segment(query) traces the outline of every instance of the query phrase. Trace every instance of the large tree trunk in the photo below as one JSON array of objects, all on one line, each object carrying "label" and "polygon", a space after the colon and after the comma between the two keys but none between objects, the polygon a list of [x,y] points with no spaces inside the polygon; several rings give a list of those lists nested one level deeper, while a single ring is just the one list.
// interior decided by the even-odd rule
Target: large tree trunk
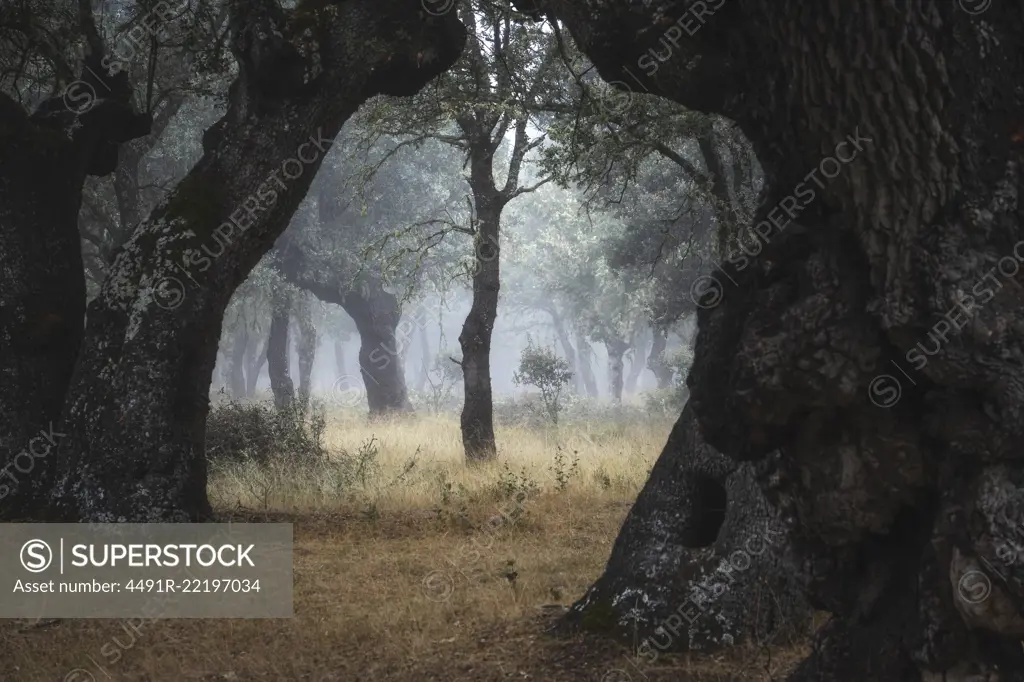
[{"label": "large tree trunk", "polygon": [[275,406],[279,411],[290,408],[295,397],[294,385],[290,373],[290,336],[289,331],[292,306],[292,295],[287,292],[273,296],[272,313],[267,346],[267,361],[268,373]]},{"label": "large tree trunk", "polygon": [[[86,293],[78,224],[83,185],[88,175],[105,176],[116,170],[117,145],[149,132],[150,117],[134,113],[130,104],[131,88],[124,73],[100,83],[90,71],[102,73],[102,54],[94,53],[87,57],[77,92],[71,90],[43,103],[31,117],[18,104],[0,91],[0,251],[0,459],[0,518],[32,518],[45,511],[47,487],[54,475],[55,444],[64,438],[58,424],[83,334]],[[99,99],[87,98],[85,88],[103,97]],[[87,99],[75,111],[78,95]]]},{"label": "large tree trunk", "polygon": [[300,408],[304,412],[308,409],[311,392],[311,379],[319,339],[316,328],[313,322],[308,296],[304,296],[297,310],[298,343],[295,345],[298,357],[299,379],[298,399]]},{"label": "large tree trunk", "polygon": [[455,16],[424,14],[415,0],[357,0],[285,12],[268,0],[250,0],[231,18],[232,46],[241,68],[229,94],[227,113],[204,137],[204,156],[171,195],[136,230],[117,259],[97,299],[89,307],[88,326],[65,408],[66,436],[60,443],[54,467],[61,473],[53,494],[55,518],[97,521],[179,521],[208,516],[204,438],[210,380],[224,311],[232,293],[287,225],[323,159],[325,147],[360,103],[377,94],[410,95],[454,61],[463,43],[465,32]]},{"label": "large tree trunk", "polygon": [[[817,637],[811,654],[789,679],[796,681],[918,680],[1023,680],[1024,556],[1018,550],[1024,482],[1024,329],[1017,273],[1024,256],[1021,202],[1022,127],[1024,62],[1020,57],[1024,23],[1020,3],[935,3],[919,0],[822,3],[750,1],[703,3],[697,30],[685,32],[672,58],[640,76],[630,67],[665,34],[652,26],[696,20],[687,3],[676,3],[665,17],[646,3],[578,3],[565,0],[516,0],[524,9],[542,7],[564,21],[605,78],[667,96],[692,109],[720,113],[737,121],[757,151],[767,183],[756,215],[758,254],[731,256],[702,301],[694,367],[690,374],[691,405],[706,441],[734,460],[771,464],[772,473],[759,484],[775,508],[794,520],[789,544],[811,603],[836,615]],[[633,541],[626,526],[619,542]]]},{"label": "large tree trunk", "polygon": [[[380,277],[365,269],[354,278],[337,269],[315,268],[302,247],[287,236],[278,243],[279,269],[287,279],[325,302],[340,305],[354,321],[360,337],[359,364],[361,381],[365,388],[370,418],[376,418],[390,414],[412,412],[401,360],[401,343],[408,343],[407,329],[400,336],[398,330],[401,314],[401,304],[396,296],[384,290]],[[353,376],[341,376],[334,384],[343,401],[353,408],[360,397],[354,389],[359,383]],[[320,199],[322,220],[328,215],[328,204],[334,200],[322,193]]]},{"label": "large tree trunk", "polygon": [[[461,362],[464,380],[464,402],[461,417],[462,438],[467,460],[471,462],[491,460],[497,457],[493,420],[493,405],[490,366],[491,338],[496,317],[499,291],[499,230],[501,207],[484,189],[474,193],[477,216],[477,233],[474,239],[474,272],[472,280],[473,292],[472,304],[459,337],[462,354]],[[491,178],[490,159],[488,156],[486,169],[487,177]]]},{"label": "large tree trunk", "polygon": [[607,353],[609,391],[612,402],[617,405],[621,404],[624,385],[624,367],[623,356],[630,346],[624,340],[616,339],[610,339],[605,342]]},{"label": "large tree trunk", "polygon": [[232,339],[230,354],[228,361],[228,374],[230,395],[234,399],[240,399],[246,395],[246,385],[244,372],[245,360],[247,348],[256,344],[250,342],[250,336],[247,324],[244,319],[239,319],[236,324]]},{"label": "large tree trunk", "polygon": [[672,386],[673,372],[665,357],[667,344],[668,332],[663,328],[656,327],[652,330],[653,338],[651,350],[647,360],[647,366],[656,377],[658,389],[666,389]]}]

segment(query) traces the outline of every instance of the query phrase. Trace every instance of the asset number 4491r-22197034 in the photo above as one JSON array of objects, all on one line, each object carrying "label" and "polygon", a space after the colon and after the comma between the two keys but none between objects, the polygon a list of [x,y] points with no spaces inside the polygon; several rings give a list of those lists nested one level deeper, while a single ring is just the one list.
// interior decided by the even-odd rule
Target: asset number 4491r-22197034
[{"label": "asset number 4491r-22197034", "polygon": [[125,589],[132,592],[182,593],[223,593],[227,592],[240,593],[260,592],[260,580],[236,579],[186,579],[182,580],[168,579],[145,579],[131,580],[126,584]]}]

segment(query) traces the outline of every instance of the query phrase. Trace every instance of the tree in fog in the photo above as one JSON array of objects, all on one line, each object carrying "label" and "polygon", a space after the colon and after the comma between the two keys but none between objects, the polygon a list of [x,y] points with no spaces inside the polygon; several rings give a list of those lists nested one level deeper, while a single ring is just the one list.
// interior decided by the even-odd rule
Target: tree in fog
[{"label": "tree in fog", "polygon": [[[460,15],[470,32],[463,58],[431,88],[405,103],[383,102],[368,113],[367,124],[371,132],[395,135],[405,133],[403,144],[414,144],[429,138],[452,145],[464,153],[471,201],[469,219],[462,225],[450,224],[450,228],[473,238],[472,286],[473,302],[459,338],[464,389],[461,423],[463,443],[468,462],[496,458],[490,362],[492,335],[497,314],[500,284],[500,230],[503,210],[515,198],[531,192],[547,181],[547,177],[525,186],[521,176],[527,155],[541,145],[544,135],[532,130],[533,116],[543,101],[560,94],[555,43],[549,31],[518,21],[511,7],[461,0],[458,5]],[[497,181],[495,161],[504,167],[505,182]]]}]

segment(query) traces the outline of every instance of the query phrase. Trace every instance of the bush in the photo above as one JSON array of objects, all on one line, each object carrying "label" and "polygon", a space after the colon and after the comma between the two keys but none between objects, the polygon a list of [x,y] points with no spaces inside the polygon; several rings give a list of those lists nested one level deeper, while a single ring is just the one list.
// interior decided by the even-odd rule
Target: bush
[{"label": "bush", "polygon": [[532,340],[528,338],[528,346],[522,350],[518,371],[513,374],[513,382],[518,386],[525,385],[534,386],[540,390],[540,401],[548,417],[554,425],[558,423],[558,414],[562,410],[561,397],[563,389],[567,386],[573,375],[567,361],[557,356],[552,349],[534,346]]},{"label": "bush", "polygon": [[206,433],[206,456],[211,465],[246,462],[253,462],[263,465],[276,458],[306,461],[322,461],[328,455],[323,440],[326,424],[322,409],[314,409],[308,418],[298,407],[278,411],[270,402],[253,402],[247,403],[232,400],[214,405],[208,415]]}]

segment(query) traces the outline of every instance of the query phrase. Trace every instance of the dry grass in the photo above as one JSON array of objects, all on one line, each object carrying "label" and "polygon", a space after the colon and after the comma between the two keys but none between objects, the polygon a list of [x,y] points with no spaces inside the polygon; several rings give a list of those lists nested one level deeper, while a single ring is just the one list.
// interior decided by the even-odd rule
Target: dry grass
[{"label": "dry grass", "polygon": [[[500,464],[469,470],[461,464],[457,420],[440,416],[370,425],[355,417],[336,416],[328,433],[330,445],[356,454],[372,438],[377,450],[374,465],[356,482],[338,466],[282,470],[269,477],[250,467],[233,467],[213,475],[210,491],[223,515],[233,519],[287,521],[295,523],[295,618],[275,620],[170,620],[145,623],[133,637],[115,620],[67,621],[43,627],[7,620],[1,627],[0,682],[120,680],[138,682],[238,680],[253,681],[444,680],[448,681],[547,680],[622,682],[630,680],[770,680],[791,663],[795,652],[773,652],[770,666],[764,653],[738,652],[726,659],[711,657],[678,657],[637,668],[620,645],[589,637],[556,639],[543,632],[561,605],[570,604],[600,574],[617,532],[670,428],[670,423],[588,426],[543,433],[503,428],[498,435],[509,470],[536,482],[542,490],[523,504],[525,516],[495,529],[485,523],[498,512],[495,483],[509,477]],[[579,456],[578,472],[561,491],[550,467],[558,446]]]}]

